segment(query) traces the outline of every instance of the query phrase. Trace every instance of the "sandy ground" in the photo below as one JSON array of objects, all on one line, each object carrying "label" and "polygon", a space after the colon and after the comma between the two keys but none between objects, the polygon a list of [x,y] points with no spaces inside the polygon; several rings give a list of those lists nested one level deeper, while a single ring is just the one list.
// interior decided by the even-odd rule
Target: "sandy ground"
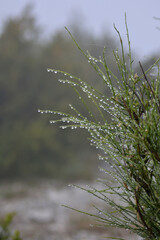
[{"label": "sandy ground", "polygon": [[[102,203],[85,192],[72,187],[52,181],[42,181],[38,183],[22,183],[18,182],[14,183],[4,183],[0,185],[0,214],[1,218],[5,214],[11,212],[17,212],[11,227],[15,230],[18,229],[21,233],[23,240],[100,240],[107,236],[118,237],[123,237],[127,240],[138,240],[139,238],[133,234],[131,235],[128,231],[93,227],[93,220],[85,215],[73,211],[62,206],[63,204],[79,209],[92,212],[97,214],[97,210],[93,210],[93,203],[102,208],[106,207]],[[84,182],[78,185],[85,185]]]}]

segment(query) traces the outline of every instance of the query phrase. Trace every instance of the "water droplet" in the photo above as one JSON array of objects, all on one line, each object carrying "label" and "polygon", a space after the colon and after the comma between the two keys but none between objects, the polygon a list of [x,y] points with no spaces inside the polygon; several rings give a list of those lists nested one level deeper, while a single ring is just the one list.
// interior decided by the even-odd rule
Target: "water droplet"
[{"label": "water droplet", "polygon": [[54,71],[55,74],[57,74],[57,71]]},{"label": "water droplet", "polygon": [[158,74],[152,73],[150,73],[150,76],[156,76]]},{"label": "water droplet", "polygon": [[153,66],[152,69],[156,69],[156,71],[158,67],[157,66]]},{"label": "water droplet", "polygon": [[50,123],[51,124],[55,123],[56,122],[51,120]]}]

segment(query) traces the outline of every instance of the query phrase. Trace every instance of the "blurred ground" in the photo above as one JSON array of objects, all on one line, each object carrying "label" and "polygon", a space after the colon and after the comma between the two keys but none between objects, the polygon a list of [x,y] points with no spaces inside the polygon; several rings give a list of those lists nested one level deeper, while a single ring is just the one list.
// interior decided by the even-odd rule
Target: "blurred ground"
[{"label": "blurred ground", "polygon": [[78,213],[61,206],[63,204],[77,208],[91,211],[93,203],[103,208],[105,207],[98,201],[88,194],[80,190],[70,187],[51,181],[44,181],[37,183],[4,183],[0,185],[0,217],[9,212],[17,212],[11,228],[15,230],[18,229],[21,233],[23,240],[100,240],[108,236],[123,237],[127,240],[138,240],[138,238],[126,231],[107,229],[92,227],[93,221],[82,214]]}]

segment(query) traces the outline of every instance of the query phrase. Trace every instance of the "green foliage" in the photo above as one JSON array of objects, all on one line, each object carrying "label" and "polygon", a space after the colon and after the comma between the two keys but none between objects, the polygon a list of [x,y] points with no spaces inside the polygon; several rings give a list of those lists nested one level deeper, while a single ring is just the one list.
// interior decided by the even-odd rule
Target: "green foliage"
[{"label": "green foliage", "polygon": [[[54,119],[49,122],[52,123],[63,122],[61,128],[65,129],[69,127],[72,129],[81,128],[87,130],[90,135],[90,143],[103,152],[99,158],[104,161],[106,167],[101,170],[110,175],[112,179],[111,183],[108,179],[98,179],[104,188],[99,190],[92,187],[87,188],[77,187],[91,194],[111,207],[111,211],[107,211],[94,207],[98,214],[84,213],[95,218],[104,227],[108,226],[125,229],[135,233],[145,239],[159,239],[160,233],[160,135],[160,75],[158,62],[159,58],[149,69],[144,70],[143,65],[139,61],[139,70],[140,74],[134,71],[128,30],[126,22],[127,35],[129,48],[129,52],[126,56],[124,52],[123,42],[119,31],[115,28],[120,40],[121,48],[121,55],[117,50],[113,52],[116,64],[121,77],[117,77],[109,67],[108,62],[105,56],[105,48],[102,57],[98,58],[94,57],[88,52],[84,52],[75,40],[69,31],[67,30],[76,45],[104,83],[106,88],[111,92],[108,95],[98,90],[87,82],[75,76],[62,71],[52,69],[48,69],[48,72],[61,73],[62,77],[59,81],[65,84],[69,84],[77,94],[79,99],[89,114],[84,114],[72,105],[70,107],[73,114],[49,110],[44,111],[40,110],[38,111],[57,115],[61,115],[59,120]],[[92,104],[97,111],[93,111]],[[110,121],[106,118],[110,114]],[[83,212],[80,209],[75,211]],[[85,95],[87,96],[88,100],[86,100]]]},{"label": "green foliage", "polygon": [[20,235],[19,231],[15,231],[12,235],[10,228],[9,228],[11,223],[12,223],[13,218],[15,214],[16,213],[11,213],[7,215],[6,214],[5,218],[0,220],[0,240],[22,240],[20,236]]}]

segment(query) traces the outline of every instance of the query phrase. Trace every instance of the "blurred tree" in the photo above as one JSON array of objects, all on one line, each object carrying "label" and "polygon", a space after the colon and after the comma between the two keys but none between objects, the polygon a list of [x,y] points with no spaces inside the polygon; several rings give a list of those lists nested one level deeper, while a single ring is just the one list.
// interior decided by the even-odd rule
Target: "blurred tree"
[{"label": "blurred tree", "polygon": [[[38,177],[69,178],[73,179],[82,177],[85,178],[92,177],[97,165],[97,157],[95,154],[94,149],[88,146],[85,133],[77,130],[77,134],[68,129],[64,131],[54,128],[49,124],[49,120],[52,120],[52,116],[41,116],[37,113],[38,108],[43,109],[49,108],[54,110],[59,109],[68,113],[68,103],[77,104],[77,97],[69,86],[67,90],[57,82],[59,75],[54,75],[45,71],[49,67],[64,70],[70,73],[90,82],[98,88],[103,89],[103,85],[98,79],[91,67],[86,63],[73,43],[63,31],[56,32],[48,41],[41,41],[41,32],[32,13],[32,9],[29,5],[20,16],[7,20],[0,35],[0,107],[1,111],[0,116],[0,177],[5,179],[24,177],[22,178]],[[117,44],[113,39],[110,34],[105,34],[98,38],[73,25],[73,32],[80,42],[83,47],[88,49],[93,55],[97,57],[102,54],[103,45],[107,46],[106,54],[111,64],[111,68],[116,70],[111,51],[116,48]],[[81,112],[84,111],[83,106],[79,105]],[[109,93],[105,92],[106,96]]]}]

